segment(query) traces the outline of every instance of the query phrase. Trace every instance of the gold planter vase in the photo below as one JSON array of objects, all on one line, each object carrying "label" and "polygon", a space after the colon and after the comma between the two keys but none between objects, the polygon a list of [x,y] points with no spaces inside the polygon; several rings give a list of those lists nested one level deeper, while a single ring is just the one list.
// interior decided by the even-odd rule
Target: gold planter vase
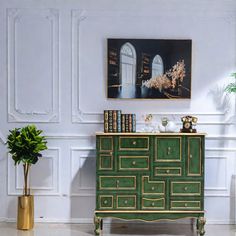
[{"label": "gold planter vase", "polygon": [[29,230],[33,228],[34,226],[34,197],[31,195],[27,196],[19,196],[18,199],[18,205],[17,224],[17,229],[22,230]]}]

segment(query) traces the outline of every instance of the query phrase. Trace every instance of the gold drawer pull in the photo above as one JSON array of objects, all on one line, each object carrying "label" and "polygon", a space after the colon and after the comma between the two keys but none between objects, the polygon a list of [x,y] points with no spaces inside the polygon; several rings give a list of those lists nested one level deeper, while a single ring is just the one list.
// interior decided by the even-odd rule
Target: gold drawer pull
[{"label": "gold drawer pull", "polygon": [[167,171],[166,169],[166,173],[169,174],[170,172],[169,168]]},{"label": "gold drawer pull", "polygon": [[117,189],[119,186],[119,182],[120,184],[119,180],[116,180]]},{"label": "gold drawer pull", "polygon": [[137,164],[136,163],[134,160],[132,163],[133,166]]},{"label": "gold drawer pull", "polygon": [[171,149],[171,147],[168,147],[167,151],[167,155],[170,155]]},{"label": "gold drawer pull", "polygon": [[126,200],[123,202],[126,204],[129,202]]},{"label": "gold drawer pull", "polygon": [[183,205],[186,207],[189,205],[186,203]]},{"label": "gold drawer pull", "polygon": [[108,203],[107,200],[104,200],[104,204],[107,204]]},{"label": "gold drawer pull", "polygon": [[151,190],[155,190],[155,188],[156,187],[152,186]]},{"label": "gold drawer pull", "polygon": [[193,156],[192,155],[191,153],[189,157],[190,157],[190,158],[191,160]]},{"label": "gold drawer pull", "polygon": [[112,155],[112,152],[108,153],[111,155]]},{"label": "gold drawer pull", "polygon": [[184,190],[187,191],[188,189],[187,185],[185,188],[184,186]]},{"label": "gold drawer pull", "polygon": [[136,145],[136,141],[133,141],[132,144],[135,145]]},{"label": "gold drawer pull", "polygon": [[153,201],[151,205],[154,206],[155,206],[155,203]]}]

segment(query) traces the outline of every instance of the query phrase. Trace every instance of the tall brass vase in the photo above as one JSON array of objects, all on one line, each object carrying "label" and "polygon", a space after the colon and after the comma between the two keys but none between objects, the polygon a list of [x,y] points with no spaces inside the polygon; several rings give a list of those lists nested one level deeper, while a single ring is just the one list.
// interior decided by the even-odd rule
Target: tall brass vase
[{"label": "tall brass vase", "polygon": [[18,199],[18,204],[17,223],[17,229],[22,230],[29,230],[33,228],[34,226],[34,197],[31,195],[27,196],[19,196]]}]

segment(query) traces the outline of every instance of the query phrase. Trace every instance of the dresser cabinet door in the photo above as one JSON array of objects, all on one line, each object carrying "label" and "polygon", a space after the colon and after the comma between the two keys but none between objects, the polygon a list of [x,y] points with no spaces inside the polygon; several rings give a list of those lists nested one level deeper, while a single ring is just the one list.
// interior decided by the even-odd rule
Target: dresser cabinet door
[{"label": "dresser cabinet door", "polygon": [[181,137],[156,137],[155,140],[155,161],[158,162],[181,162],[182,158],[182,141]]},{"label": "dresser cabinet door", "polygon": [[187,156],[187,160],[188,164],[187,169],[188,167],[187,175],[190,176],[201,176],[202,174],[201,165],[202,165],[201,161],[202,163],[201,143],[201,138],[199,137],[188,137],[187,140],[188,149]]}]

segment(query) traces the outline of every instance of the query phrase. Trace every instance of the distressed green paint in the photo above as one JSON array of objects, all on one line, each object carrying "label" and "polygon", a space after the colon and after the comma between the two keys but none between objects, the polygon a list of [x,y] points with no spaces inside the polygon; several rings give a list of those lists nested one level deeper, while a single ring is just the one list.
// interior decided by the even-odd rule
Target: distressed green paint
[{"label": "distressed green paint", "polygon": [[204,135],[200,135],[192,136],[188,135],[182,136],[181,135],[171,136],[146,135],[140,136],[133,134],[126,135],[119,134],[115,135],[97,135],[97,186],[95,219],[96,225],[95,233],[99,235],[101,231],[102,218],[111,217],[129,220],[137,219],[147,221],[154,221],[162,219],[166,219],[173,220],[186,217],[197,218],[201,236],[204,234],[204,223],[205,225],[204,213]]}]

